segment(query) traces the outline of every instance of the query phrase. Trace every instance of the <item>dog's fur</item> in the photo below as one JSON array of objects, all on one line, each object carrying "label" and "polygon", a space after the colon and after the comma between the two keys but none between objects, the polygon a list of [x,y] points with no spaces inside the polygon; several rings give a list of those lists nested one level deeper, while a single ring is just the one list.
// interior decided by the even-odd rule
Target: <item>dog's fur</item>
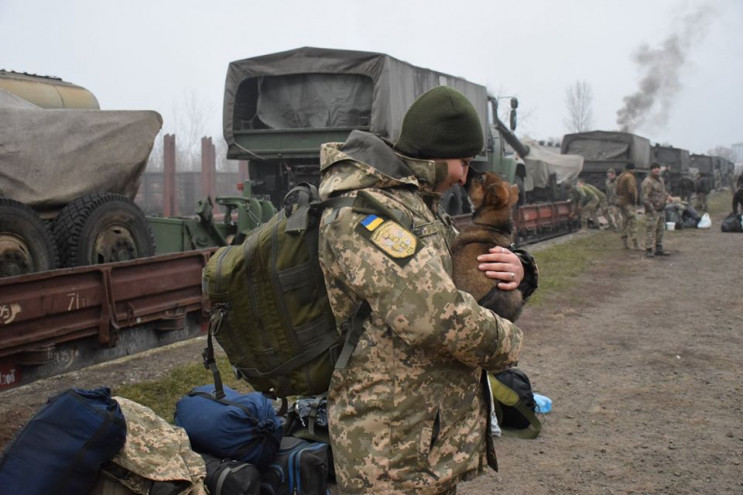
[{"label": "dog's fur", "polygon": [[452,247],[453,267],[453,279],[458,289],[468,292],[483,306],[488,308],[505,318],[514,321],[519,317],[524,303],[521,291],[517,290],[505,291],[497,288],[498,281],[487,277],[478,267],[477,255],[488,253],[493,246],[509,247],[513,241],[513,222],[512,209],[518,200],[518,186],[510,185],[496,173],[486,172],[470,179],[467,189],[474,208],[472,223],[463,228]]}]

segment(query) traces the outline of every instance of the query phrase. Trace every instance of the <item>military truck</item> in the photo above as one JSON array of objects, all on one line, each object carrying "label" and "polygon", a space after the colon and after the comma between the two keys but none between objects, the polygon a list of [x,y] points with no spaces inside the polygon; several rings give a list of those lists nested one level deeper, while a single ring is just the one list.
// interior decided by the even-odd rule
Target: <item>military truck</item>
[{"label": "military truck", "polygon": [[579,176],[603,191],[605,190],[606,173],[608,169],[614,168],[619,174],[627,162],[631,162],[635,164],[638,183],[649,173],[649,168],[652,158],[650,142],[647,138],[630,133],[611,131],[592,131],[568,134],[563,137],[561,148],[562,154],[575,154],[583,156],[585,160]]},{"label": "military truck", "polygon": [[[529,156],[530,148],[521,143],[511,131],[515,127],[518,102],[515,98],[508,98],[510,130],[499,118],[498,99],[489,94],[485,87],[451,75],[415,66],[381,53],[305,47],[292,50],[234,61],[229,64],[226,77],[223,116],[224,136],[228,144],[227,159],[249,160],[249,174],[254,194],[267,197],[277,206],[287,191],[298,182],[319,182],[319,153],[322,143],[343,142],[353,129],[370,131],[394,142],[399,135],[404,113],[418,96],[439,85],[449,85],[465,94],[479,113],[487,148],[475,160],[487,163],[488,169],[499,173],[508,181],[518,184],[523,192],[527,170],[524,162],[506,154],[506,141],[521,158]],[[461,189],[455,188],[442,199],[447,212],[455,215],[468,211],[468,203]]]},{"label": "military truck", "polygon": [[136,259],[154,255],[224,245],[239,232],[245,232],[276,211],[270,205],[250,197],[248,187],[242,196],[213,198],[225,211],[225,222],[216,223],[212,213],[214,205],[211,198],[202,200],[195,208],[194,215],[174,218],[147,217],[134,202],[155,138],[162,126],[162,117],[155,111],[101,111],[96,97],[87,89],[54,77],[0,71],[0,134],[3,140],[0,149],[0,278],[56,269]]},{"label": "military truck", "polygon": [[658,162],[663,168],[663,177],[665,183],[673,195],[681,195],[681,191],[680,182],[683,177],[688,175],[691,162],[690,156],[688,150],[656,144],[652,148],[652,161]]},{"label": "military truck", "polygon": [[711,156],[704,154],[690,154],[690,167],[693,172],[707,174],[711,181],[714,168],[713,160]]},{"label": "military truck", "polygon": [[2,71],[0,75],[0,135],[3,141],[0,151],[0,276],[10,276],[58,268],[58,256],[62,266],[79,266],[94,255],[96,263],[154,255],[152,236],[143,213],[132,202],[156,136],[162,125],[162,118],[154,111],[104,111],[99,109],[97,99],[86,89],[56,78]]}]

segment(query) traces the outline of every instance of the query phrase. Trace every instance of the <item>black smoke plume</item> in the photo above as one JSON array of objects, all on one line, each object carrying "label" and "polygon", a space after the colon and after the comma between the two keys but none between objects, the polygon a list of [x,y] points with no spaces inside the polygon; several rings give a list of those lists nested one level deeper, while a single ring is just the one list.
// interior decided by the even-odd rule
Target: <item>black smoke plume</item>
[{"label": "black smoke plume", "polygon": [[705,36],[709,24],[716,11],[708,4],[704,4],[682,18],[677,29],[656,48],[651,47],[645,43],[639,46],[632,57],[639,69],[641,76],[638,91],[623,98],[624,105],[617,113],[617,124],[622,132],[631,132],[649,120],[656,125],[665,125],[675,96],[682,87],[681,81],[682,69],[687,59],[688,51]]}]

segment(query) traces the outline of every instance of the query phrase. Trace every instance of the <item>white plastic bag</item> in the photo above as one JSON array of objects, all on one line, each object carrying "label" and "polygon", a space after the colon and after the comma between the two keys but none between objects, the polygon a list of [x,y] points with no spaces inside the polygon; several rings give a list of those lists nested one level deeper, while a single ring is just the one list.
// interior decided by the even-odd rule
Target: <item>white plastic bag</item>
[{"label": "white plastic bag", "polygon": [[697,225],[697,228],[702,229],[707,229],[711,227],[711,219],[708,213],[704,213]]}]

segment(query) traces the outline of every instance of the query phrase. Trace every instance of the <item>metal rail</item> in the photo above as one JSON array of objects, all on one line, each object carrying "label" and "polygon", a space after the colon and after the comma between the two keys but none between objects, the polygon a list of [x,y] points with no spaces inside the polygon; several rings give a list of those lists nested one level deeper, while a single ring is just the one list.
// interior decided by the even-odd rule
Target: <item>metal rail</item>
[{"label": "metal rail", "polygon": [[[190,337],[196,335],[189,326],[197,325],[199,334],[205,332],[205,309],[201,288],[202,271],[216,247],[122,262],[74,268],[0,279],[0,390],[17,386],[41,378]],[[516,240],[519,245],[532,244],[576,230],[576,222],[569,218],[570,206],[568,201],[519,206],[515,214]],[[470,214],[454,217],[455,224],[461,227],[472,221]],[[153,338],[153,334],[170,334],[170,339]],[[142,336],[134,338],[135,332],[140,332]]]},{"label": "metal rail", "polygon": [[52,271],[0,279],[0,389],[22,384],[23,367],[43,365],[55,360],[55,351],[64,344],[93,338],[101,349],[115,347],[119,339],[129,330],[145,325],[157,332],[177,332],[185,329],[190,317],[196,316],[195,321],[200,321],[203,309],[201,289],[201,272],[215,248],[209,249],[159,256],[118,263],[112,263]]}]

